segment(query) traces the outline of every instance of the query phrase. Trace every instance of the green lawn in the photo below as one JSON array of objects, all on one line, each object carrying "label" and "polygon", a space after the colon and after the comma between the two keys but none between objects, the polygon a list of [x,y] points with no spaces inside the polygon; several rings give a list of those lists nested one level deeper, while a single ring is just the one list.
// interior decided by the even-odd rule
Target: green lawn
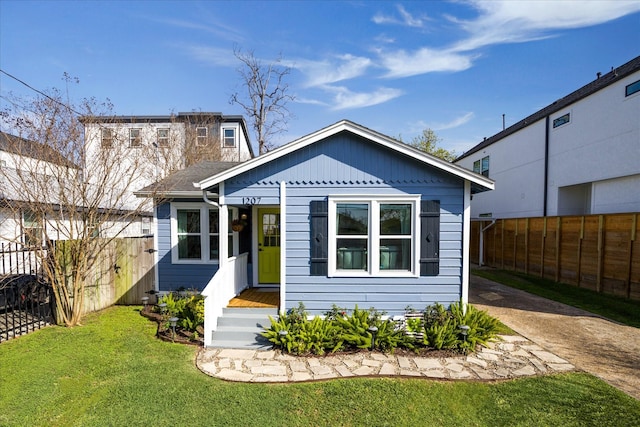
[{"label": "green lawn", "polygon": [[139,315],[135,307],[115,307],[87,316],[84,326],[73,328],[51,327],[11,341],[0,344],[0,426],[269,426],[273,425],[328,426],[420,426],[424,425],[471,426],[529,426],[533,425],[566,426],[637,426],[640,419],[640,403],[590,375],[575,373],[495,383],[451,382],[397,379],[354,379],[298,384],[244,384],[223,382],[200,373],[194,365],[195,348],[160,341],[154,338],[155,325]]},{"label": "green lawn", "polygon": [[601,293],[565,284],[558,283],[550,280],[517,272],[511,271],[482,268],[472,270],[472,274],[515,288],[588,311],[633,327],[640,327],[640,302],[616,296]]}]

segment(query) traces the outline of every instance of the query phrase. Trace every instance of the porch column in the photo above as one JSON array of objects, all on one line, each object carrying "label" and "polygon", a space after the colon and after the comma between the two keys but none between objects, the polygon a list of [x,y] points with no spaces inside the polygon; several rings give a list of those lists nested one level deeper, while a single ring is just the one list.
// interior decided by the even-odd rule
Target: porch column
[{"label": "porch column", "polygon": [[470,221],[471,211],[470,207],[471,193],[471,182],[465,179],[464,188],[464,198],[462,244],[462,280],[461,299],[463,304],[468,304],[469,286],[469,279],[470,271],[469,273],[470,229]]},{"label": "porch column", "polygon": [[280,186],[280,242],[280,312],[286,312],[286,266],[287,236],[286,227],[287,222],[286,217],[287,213],[286,206],[287,206],[286,199],[286,185],[285,181],[281,181]]},{"label": "porch column", "polygon": [[219,233],[219,268],[221,268],[227,263],[228,255],[228,230],[229,226],[228,209],[225,203],[225,196],[224,181],[219,184]]}]

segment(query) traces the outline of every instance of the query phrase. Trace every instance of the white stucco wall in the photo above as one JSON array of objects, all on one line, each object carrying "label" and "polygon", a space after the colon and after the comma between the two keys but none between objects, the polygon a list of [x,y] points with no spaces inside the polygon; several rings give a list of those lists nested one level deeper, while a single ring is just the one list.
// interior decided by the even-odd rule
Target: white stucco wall
[{"label": "white stucco wall", "polygon": [[[625,87],[640,79],[640,72],[636,72],[584,98],[549,116],[549,134],[547,216],[566,214],[567,206],[580,206],[579,201],[565,201],[563,210],[558,211],[559,199],[563,194],[577,197],[579,192],[565,190],[559,193],[559,188],[582,185],[587,187],[589,191],[583,191],[587,198],[583,213],[640,212],[640,102],[640,93],[625,97]],[[472,216],[489,213],[495,218],[527,217],[544,215],[544,154],[546,127],[544,118],[457,162],[461,166],[473,169],[473,162],[490,155],[490,178],[496,181],[495,191],[474,195],[472,202]],[[570,113],[570,122],[553,129],[553,120]]]}]

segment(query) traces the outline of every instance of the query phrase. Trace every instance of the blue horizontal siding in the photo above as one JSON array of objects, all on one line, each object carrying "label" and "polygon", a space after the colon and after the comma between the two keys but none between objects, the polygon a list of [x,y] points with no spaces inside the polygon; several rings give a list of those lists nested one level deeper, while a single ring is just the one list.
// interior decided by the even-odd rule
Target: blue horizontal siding
[{"label": "blue horizontal siding", "polygon": [[[225,203],[242,205],[245,197],[261,197],[260,204],[279,205],[280,182],[286,182],[287,198],[286,228],[287,232],[287,272],[287,308],[295,307],[301,300],[310,312],[319,313],[329,310],[334,303],[347,308],[374,306],[391,314],[401,313],[409,305],[419,308],[434,302],[446,304],[459,300],[461,294],[463,182],[460,178],[453,176],[350,134],[336,135],[235,177],[225,183]],[[393,195],[397,194],[419,194],[424,200],[439,200],[441,208],[440,259],[440,275],[431,277],[373,277],[369,278],[311,277],[309,240],[310,228],[309,206],[312,200],[325,200],[330,195]]]},{"label": "blue horizontal siding", "polygon": [[[402,313],[407,305],[418,309],[437,301],[447,305],[461,297],[463,190],[463,180],[349,133],[340,133],[227,180],[224,187],[226,205],[245,206],[246,197],[259,198],[259,205],[280,205],[280,182],[285,181],[287,192],[286,236],[287,280],[287,308],[295,307],[301,300],[311,313],[321,313],[330,309],[333,304],[349,308],[357,305],[363,308],[374,307],[392,314]],[[325,200],[330,195],[394,195],[398,194],[419,195],[426,200],[439,200],[441,209],[440,256],[440,275],[428,277],[385,277],[355,278],[310,276],[310,222],[309,207],[312,200]],[[158,237],[160,290],[174,289],[180,286],[202,288],[217,270],[217,265],[171,265],[170,217],[169,202],[158,206]]]},{"label": "blue horizontal siding", "polygon": [[158,245],[158,265],[157,263],[159,281],[158,285],[160,291],[168,291],[181,288],[202,290],[213,276],[218,269],[218,264],[172,264],[171,255],[172,244],[171,239],[170,216],[170,201],[157,206],[157,217],[158,231],[157,235]]}]

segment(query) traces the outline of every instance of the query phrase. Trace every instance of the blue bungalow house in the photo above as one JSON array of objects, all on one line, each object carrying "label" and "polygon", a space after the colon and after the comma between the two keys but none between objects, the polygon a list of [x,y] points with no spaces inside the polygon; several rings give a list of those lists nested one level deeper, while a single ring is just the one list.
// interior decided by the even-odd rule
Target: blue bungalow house
[{"label": "blue bungalow house", "polygon": [[346,119],[243,163],[207,162],[193,166],[138,192],[138,196],[150,196],[162,185],[164,198],[156,201],[157,289],[162,292],[182,287],[200,289],[205,297],[205,345],[211,345],[212,335],[228,302],[246,288],[276,290],[279,310],[287,310],[303,302],[310,314],[320,314],[336,306],[374,308],[400,315],[408,305],[419,309],[438,301],[445,305],[468,298],[470,206],[471,193],[494,189],[493,181],[481,175],[434,157]]}]

